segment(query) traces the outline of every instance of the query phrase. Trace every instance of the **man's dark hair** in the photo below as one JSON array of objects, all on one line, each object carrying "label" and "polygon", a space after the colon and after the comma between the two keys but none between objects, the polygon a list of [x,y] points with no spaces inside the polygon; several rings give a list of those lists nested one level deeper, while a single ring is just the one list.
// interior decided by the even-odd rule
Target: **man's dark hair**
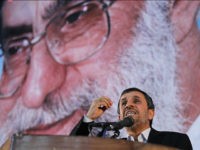
[{"label": "man's dark hair", "polygon": [[[154,111],[155,108],[152,98],[145,92],[138,88],[134,87],[126,89],[122,92],[120,97],[125,94],[130,92],[137,91],[143,94],[147,103],[148,109],[153,109]],[[120,101],[119,99],[117,111],[119,115],[120,112],[119,109]],[[152,121],[154,120],[150,120],[150,127],[152,125]]]}]

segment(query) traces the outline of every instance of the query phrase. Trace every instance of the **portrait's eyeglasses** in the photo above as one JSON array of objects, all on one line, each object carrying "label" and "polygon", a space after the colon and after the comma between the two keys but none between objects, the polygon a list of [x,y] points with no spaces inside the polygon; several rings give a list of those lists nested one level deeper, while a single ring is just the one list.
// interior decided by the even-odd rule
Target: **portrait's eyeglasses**
[{"label": "portrait's eyeglasses", "polygon": [[12,96],[21,86],[25,79],[27,75],[28,67],[31,60],[31,54],[32,48],[35,44],[39,42],[44,38],[46,42],[48,49],[52,56],[58,63],[68,65],[72,65],[78,63],[87,59],[98,52],[103,46],[107,40],[109,36],[110,32],[110,19],[108,9],[111,5],[113,1],[110,1],[110,3],[105,3],[100,0],[91,0],[82,2],[71,7],[64,7],[60,9],[54,14],[52,18],[46,26],[45,31],[38,35],[32,38],[30,36],[13,38],[12,40],[3,43],[2,52],[0,52],[0,57],[3,57],[4,61],[4,72],[0,84],[0,98],[4,98]]}]

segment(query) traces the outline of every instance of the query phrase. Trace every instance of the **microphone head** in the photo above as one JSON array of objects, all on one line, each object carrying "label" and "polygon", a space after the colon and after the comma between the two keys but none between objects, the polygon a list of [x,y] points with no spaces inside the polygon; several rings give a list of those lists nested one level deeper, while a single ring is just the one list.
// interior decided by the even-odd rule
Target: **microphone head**
[{"label": "microphone head", "polygon": [[134,123],[134,121],[132,117],[130,116],[127,117],[122,120],[121,121],[110,124],[110,126],[106,129],[111,130],[115,130],[113,129],[117,130],[122,129],[124,127],[129,127],[133,125]]},{"label": "microphone head", "polygon": [[122,120],[122,123],[124,127],[129,127],[133,125],[134,123],[134,119],[130,116],[127,117]]}]

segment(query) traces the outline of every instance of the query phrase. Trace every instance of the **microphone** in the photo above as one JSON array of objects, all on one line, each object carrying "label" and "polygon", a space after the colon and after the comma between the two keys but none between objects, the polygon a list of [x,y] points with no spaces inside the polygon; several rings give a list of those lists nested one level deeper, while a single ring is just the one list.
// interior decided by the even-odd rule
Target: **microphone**
[{"label": "microphone", "polygon": [[123,128],[124,127],[129,127],[133,125],[134,123],[134,122],[133,118],[129,116],[130,117],[127,117],[122,120],[121,121],[110,124],[108,128],[106,129],[109,130],[119,130]]},{"label": "microphone", "polygon": [[103,128],[107,130],[119,130],[123,128],[124,127],[129,127],[133,125],[134,123],[134,122],[133,118],[129,116],[130,117],[127,117],[122,120],[118,122],[105,122],[93,123],[89,125],[90,129],[92,127],[99,127]]}]

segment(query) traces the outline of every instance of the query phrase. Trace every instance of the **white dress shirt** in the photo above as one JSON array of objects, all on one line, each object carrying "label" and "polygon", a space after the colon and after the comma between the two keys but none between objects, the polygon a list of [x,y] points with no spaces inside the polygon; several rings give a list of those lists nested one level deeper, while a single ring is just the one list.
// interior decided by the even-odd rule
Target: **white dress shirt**
[{"label": "white dress shirt", "polygon": [[[148,143],[147,142],[147,138],[148,140],[149,134],[151,129],[149,128],[145,129],[141,134],[139,134],[138,138],[138,142]],[[127,140],[132,141],[136,141],[132,136],[128,136]]]}]

